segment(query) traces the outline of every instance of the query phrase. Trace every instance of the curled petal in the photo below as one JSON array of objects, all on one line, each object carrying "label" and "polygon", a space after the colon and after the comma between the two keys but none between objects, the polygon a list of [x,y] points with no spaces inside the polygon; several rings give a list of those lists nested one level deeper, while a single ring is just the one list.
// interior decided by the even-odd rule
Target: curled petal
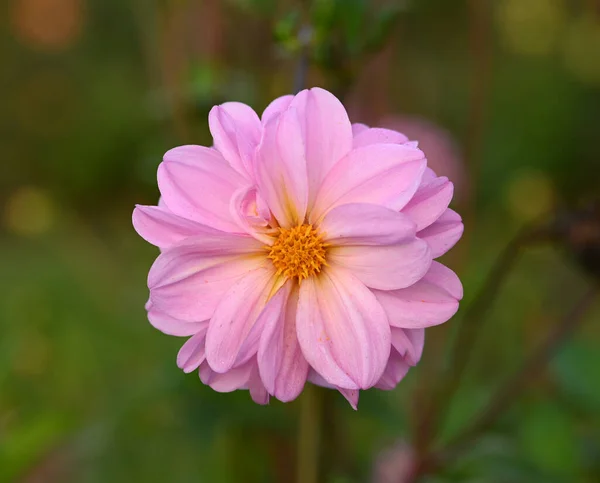
[{"label": "curled petal", "polygon": [[332,168],[322,183],[309,218],[314,223],[321,219],[328,211],[337,206],[350,203],[366,203],[377,204],[395,210],[401,210],[415,193],[421,181],[422,174],[426,167],[425,157],[420,150],[402,145],[388,144],[375,144],[358,148],[352,151]]},{"label": "curled petal", "polygon": [[453,184],[444,177],[439,177],[427,183],[422,184],[409,202],[401,211],[412,219],[417,224],[417,230],[421,230],[429,226],[437,220],[446,210],[453,196]]},{"label": "curled petal", "polygon": [[357,410],[358,403],[359,399],[359,392],[361,392],[357,389],[351,389],[337,388],[338,390],[345,398],[350,404],[353,409]]},{"label": "curled petal", "polygon": [[426,241],[430,245],[433,258],[440,257],[453,247],[461,237],[464,229],[461,217],[451,209],[447,209],[433,224],[417,233],[418,237]]},{"label": "curled petal", "polygon": [[370,128],[369,127],[369,126],[363,123],[353,123],[352,126],[352,131],[353,137],[355,137],[364,131]]},{"label": "curled petal", "polygon": [[230,199],[234,192],[247,182],[228,165],[219,152],[213,149],[196,146],[182,146],[168,151],[158,169],[158,182],[163,201],[171,212],[177,215],[226,232],[239,232],[239,228],[231,217],[229,209]]},{"label": "curled petal", "polygon": [[226,372],[222,373],[214,371],[206,360],[200,366],[199,371],[199,375],[202,382],[218,392],[231,392],[240,389],[247,389],[255,361],[250,361],[243,365],[234,368]]},{"label": "curled petal", "polygon": [[177,366],[186,373],[190,373],[199,367],[201,363],[205,360],[205,339],[208,326],[208,321],[205,322],[197,333],[188,340],[181,348],[177,356]]},{"label": "curled petal", "polygon": [[311,366],[330,384],[347,389],[367,388],[373,386],[379,379],[385,367],[390,350],[390,328],[385,313],[369,289],[350,273],[330,266],[317,277],[310,277],[301,283],[296,324],[297,334],[303,354]]},{"label": "curled petal", "polygon": [[254,152],[260,141],[262,129],[260,120],[252,108],[244,104],[236,102],[229,102],[213,108],[209,114],[209,125],[213,138],[215,147],[236,171],[249,179],[253,179]]},{"label": "curled petal", "polygon": [[396,350],[392,350],[390,357],[385,370],[375,387],[384,390],[393,390],[397,385],[407,374],[410,366],[405,360]]},{"label": "curled petal", "polygon": [[392,327],[391,330],[391,340],[394,351],[395,350],[400,354],[409,365],[414,366],[418,363],[422,355],[424,344],[424,329],[403,329]]},{"label": "curled petal", "polygon": [[327,257],[329,263],[336,266],[340,266],[352,272],[362,283],[371,288],[383,290],[391,290],[408,287],[422,278],[428,270],[432,262],[431,251],[427,243],[417,238],[393,245],[381,246],[339,246],[329,249]]}]

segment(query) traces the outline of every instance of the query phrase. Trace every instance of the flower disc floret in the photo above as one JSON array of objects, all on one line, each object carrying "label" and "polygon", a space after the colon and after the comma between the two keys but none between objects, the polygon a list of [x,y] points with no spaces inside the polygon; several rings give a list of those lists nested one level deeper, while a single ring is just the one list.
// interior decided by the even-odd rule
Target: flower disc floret
[{"label": "flower disc floret", "polygon": [[282,275],[288,278],[296,278],[299,282],[320,272],[323,266],[327,266],[326,257],[326,250],[327,246],[316,229],[311,224],[304,224],[287,229],[280,227],[278,236],[274,244],[268,248],[269,252],[268,258],[272,260],[278,275]]}]

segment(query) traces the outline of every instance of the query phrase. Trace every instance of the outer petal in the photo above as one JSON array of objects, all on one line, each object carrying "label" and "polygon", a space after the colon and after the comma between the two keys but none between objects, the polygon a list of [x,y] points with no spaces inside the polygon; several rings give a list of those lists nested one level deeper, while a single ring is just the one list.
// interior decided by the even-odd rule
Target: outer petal
[{"label": "outer petal", "polygon": [[302,130],[304,143],[306,151],[306,163],[308,176],[309,198],[309,207],[311,206],[322,181],[333,166],[351,150],[353,141],[351,124],[345,109],[341,102],[332,94],[320,88],[307,89],[297,94],[289,106],[297,110]]},{"label": "outer petal", "polygon": [[410,217],[417,224],[417,230],[421,230],[429,226],[439,218],[447,208],[453,196],[453,184],[444,177],[440,177],[420,186],[414,196],[402,210],[402,212]]},{"label": "outer petal", "polygon": [[253,179],[254,152],[259,143],[262,130],[260,120],[255,112],[247,105],[236,102],[229,102],[213,108],[209,114],[209,125],[214,141],[214,146],[224,157],[236,171],[249,179]]},{"label": "outer petal", "polygon": [[240,187],[246,183],[243,177],[230,167],[217,150],[199,146],[182,146],[168,151],[164,157],[164,162],[158,167],[158,182],[163,201],[172,213],[226,232],[239,232],[239,228],[230,215],[229,204],[232,195]]},{"label": "outer petal", "polygon": [[253,360],[245,364],[234,368],[224,373],[218,373],[211,368],[206,360],[200,365],[199,372],[200,378],[203,383],[210,386],[214,390],[218,392],[231,392],[240,389],[246,389],[256,362]]},{"label": "outer petal", "polygon": [[155,206],[147,206],[137,205],[133,212],[132,220],[134,227],[140,236],[150,243],[164,250],[169,247],[176,244],[189,237],[206,233],[216,233],[216,230],[188,219],[177,216],[166,209]]},{"label": "outer petal", "polygon": [[364,131],[370,128],[369,127],[369,126],[363,123],[353,123],[352,125],[352,129],[353,137],[355,137]]},{"label": "outer petal", "polygon": [[205,321],[199,331],[187,341],[181,348],[177,356],[177,364],[185,373],[189,373],[198,368],[205,359],[205,339],[208,326],[208,321]]},{"label": "outer petal", "polygon": [[374,294],[385,310],[392,326],[404,328],[421,328],[440,324],[447,321],[456,313],[459,305],[458,301],[462,298],[462,285],[456,274],[442,264],[434,261],[426,275],[412,286],[403,289],[387,291],[373,290]]},{"label": "outer petal", "polygon": [[181,320],[170,316],[154,308],[150,308],[148,312],[148,319],[152,326],[164,333],[168,335],[181,336],[191,336],[197,333],[205,325],[205,321],[191,322]]},{"label": "outer petal", "polygon": [[288,108],[294,97],[293,95],[285,95],[276,99],[269,104],[264,111],[262,115],[261,120],[264,127],[273,119],[277,117],[284,111]]},{"label": "outer petal", "polygon": [[437,221],[428,227],[418,232],[417,236],[427,242],[431,248],[433,258],[437,258],[444,254],[454,246],[461,237],[464,229],[461,217],[451,209],[447,209]]},{"label": "outer petal", "polygon": [[382,205],[390,209],[399,210],[410,200],[419,186],[426,163],[424,155],[420,150],[402,145],[386,144],[374,144],[355,149],[335,165],[324,180],[318,193],[310,218],[310,222],[316,222],[335,206],[351,203],[369,203]]},{"label": "outer petal", "polygon": [[222,373],[231,369],[235,363],[246,339],[249,335],[260,313],[268,300],[273,282],[273,271],[269,268],[260,268],[246,274],[226,292],[221,302],[217,307],[210,322],[206,342],[206,353],[208,362],[213,370]]},{"label": "outer petal", "polygon": [[345,398],[350,404],[353,409],[357,410],[358,403],[359,399],[359,392],[361,392],[357,389],[351,389],[337,388],[338,390]]},{"label": "outer petal", "polygon": [[277,220],[281,226],[288,227],[294,226],[302,223],[305,217],[308,199],[308,183],[306,166],[305,151],[297,110],[291,106],[278,117],[273,119],[265,128],[265,132],[258,151],[258,160],[256,169],[259,191]]},{"label": "outer petal", "polygon": [[379,379],[386,365],[390,350],[390,328],[385,313],[371,292],[353,275],[340,269],[330,267],[321,272],[320,277],[312,277],[303,281],[300,287],[300,294],[296,324],[298,338],[304,355],[311,366],[330,384],[347,389],[367,388],[373,386]]},{"label": "outer petal", "polygon": [[412,240],[394,245],[371,247],[373,246],[342,246],[329,249],[328,260],[332,265],[340,266],[350,271],[363,283],[369,287],[382,290],[391,290],[408,287],[422,278],[428,270],[432,262],[431,251],[428,244],[417,238],[413,238]]},{"label": "outer petal", "polygon": [[405,376],[410,368],[410,366],[400,354],[396,350],[392,350],[387,366],[381,378],[376,385],[377,389],[388,390],[393,390],[397,385]]},{"label": "outer petal", "polygon": [[382,128],[368,128],[354,135],[353,146],[355,148],[372,144],[402,144],[410,140],[405,135],[393,130]]},{"label": "outer petal", "polygon": [[296,333],[296,314],[298,302],[298,291],[293,289],[293,283],[289,280],[269,302],[259,317],[265,319],[263,333],[260,342],[257,359],[262,381],[270,394],[285,402],[293,400],[301,393],[307,378],[309,366],[302,353]]},{"label": "outer petal", "polygon": [[251,396],[254,402],[258,404],[264,405],[268,404],[269,400],[269,394],[266,389],[261,379],[256,361],[256,359],[253,359],[252,370],[248,383],[248,388]]},{"label": "outer petal", "polygon": [[228,234],[224,236],[206,236],[189,238],[184,242],[162,253],[155,261],[149,273],[148,280],[153,307],[172,316],[185,321],[196,321],[210,318],[224,294],[241,276],[266,264],[265,258],[260,254],[261,244],[249,236],[237,236]]},{"label": "outer petal", "polygon": [[410,241],[415,235],[415,224],[406,216],[396,211],[377,205],[362,203],[353,203],[335,207],[325,216],[318,229],[323,235],[323,240],[335,246],[346,245],[387,245]]},{"label": "outer petal", "polygon": [[391,339],[393,348],[402,356],[409,365],[413,366],[418,363],[422,355],[424,344],[424,329],[403,329],[392,327],[391,330]]}]

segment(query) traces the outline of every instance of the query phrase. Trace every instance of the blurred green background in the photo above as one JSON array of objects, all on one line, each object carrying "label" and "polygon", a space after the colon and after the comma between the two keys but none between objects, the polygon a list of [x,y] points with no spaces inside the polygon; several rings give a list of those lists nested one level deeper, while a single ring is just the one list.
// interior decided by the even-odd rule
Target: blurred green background
[{"label": "blurred green background", "polygon": [[[443,381],[442,367],[465,307],[474,299],[495,258],[522,225],[600,193],[600,3],[596,0],[406,0],[402,1],[320,0],[302,2],[267,0],[8,0],[0,5],[0,144],[3,168],[0,183],[0,482],[294,482],[297,422],[300,402],[256,406],[244,391],[219,395],[176,368],[175,357],[182,340],[160,334],[145,321],[146,274],[157,252],[134,233],[129,219],[135,203],[154,204],[158,196],[154,174],[164,152],[177,144],[211,144],[206,118],[210,106],[230,99],[246,102],[260,112],[274,97],[291,92],[302,43],[301,26],[311,24],[309,85],[319,85],[343,96],[353,120],[399,127],[418,140],[440,173],[451,175],[457,186],[455,208],[465,216],[465,238],[444,260],[463,279],[466,297],[461,312],[445,325],[429,329],[423,360],[393,392],[363,392],[357,413],[336,393],[325,422],[334,429],[322,449],[333,483],[406,481],[422,404]],[[600,308],[597,302],[586,314],[581,327],[542,371],[536,374],[491,429],[423,482],[600,482]],[[501,384],[595,282],[569,256],[569,246],[544,245],[525,250],[494,301],[462,383],[450,406],[438,443],[459,433]]]}]

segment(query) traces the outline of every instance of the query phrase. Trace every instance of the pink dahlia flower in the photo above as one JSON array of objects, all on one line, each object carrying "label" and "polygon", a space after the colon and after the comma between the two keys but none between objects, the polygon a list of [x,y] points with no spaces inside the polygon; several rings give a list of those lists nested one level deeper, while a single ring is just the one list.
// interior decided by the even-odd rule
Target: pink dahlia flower
[{"label": "pink dahlia flower", "polygon": [[221,392],[247,388],[255,402],[266,403],[271,395],[285,402],[297,398],[307,381],[339,390],[356,407],[360,388],[393,389],[421,356],[426,327],[446,322],[457,310],[462,294],[461,282],[452,271],[434,260],[455,245],[464,230],[460,216],[448,208],[454,185],[427,168],[425,154],[399,132],[351,124],[343,105],[329,92],[316,88],[274,100],[260,118],[250,107],[236,102],[214,107],[208,116],[214,147],[182,146],[167,152],[157,174],[162,198],[158,206],[136,206],[132,221],[139,235],[162,250],[148,274],[150,297],[147,307],[150,323],[166,334],[189,337],[178,353],[177,364],[186,372],[198,370],[202,382]]}]

